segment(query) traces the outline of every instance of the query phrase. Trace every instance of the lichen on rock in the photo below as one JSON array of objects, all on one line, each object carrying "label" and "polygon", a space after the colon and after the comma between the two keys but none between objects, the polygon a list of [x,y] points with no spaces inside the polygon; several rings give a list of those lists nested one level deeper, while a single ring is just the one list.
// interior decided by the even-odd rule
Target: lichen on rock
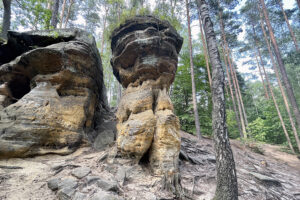
[{"label": "lichen on rock", "polygon": [[0,45],[0,53],[5,56],[0,58],[0,103],[0,158],[15,157],[22,157],[52,153],[66,154],[75,150],[91,131],[95,130],[101,121],[101,112],[107,109],[106,91],[104,87],[101,60],[94,39],[89,37],[89,34],[78,29],[66,29],[52,31],[38,31],[21,33],[9,32],[7,44]]},{"label": "lichen on rock", "polygon": [[179,120],[174,113],[173,105],[168,94],[169,87],[174,80],[178,61],[178,54],[181,48],[183,40],[173,27],[166,21],[162,21],[152,16],[138,16],[129,19],[123,24],[112,32],[111,39],[112,57],[111,62],[115,76],[125,89],[116,114],[118,121],[117,128],[118,132],[117,141],[117,146],[122,155],[132,157],[137,163],[147,152],[149,156],[150,166],[154,174],[162,175],[166,175],[171,177],[178,172],[178,158],[180,150]]}]

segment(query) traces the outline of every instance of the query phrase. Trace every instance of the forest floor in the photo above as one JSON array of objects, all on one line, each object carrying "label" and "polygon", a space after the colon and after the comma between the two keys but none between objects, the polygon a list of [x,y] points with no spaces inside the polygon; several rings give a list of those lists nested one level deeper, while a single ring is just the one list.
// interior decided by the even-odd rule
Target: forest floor
[{"label": "forest floor", "polygon": [[[110,147],[102,151],[96,151],[87,146],[79,149],[72,154],[66,156],[52,155],[47,155],[30,158],[17,158],[0,160],[0,200],[42,200],[62,198],[61,192],[54,192],[49,189],[47,184],[49,180],[54,179],[62,180],[66,179],[75,181],[78,185],[71,195],[73,200],[77,196],[83,195],[82,199],[102,199],[97,197],[103,193],[103,188],[99,189],[99,183],[98,185],[91,181],[97,179],[115,181],[119,188],[115,190],[104,191],[104,193],[113,195],[118,199],[146,200],[165,199],[176,199],[171,193],[163,190],[161,186],[162,182],[160,178],[152,176],[147,164],[133,164],[128,160],[117,157],[112,157],[115,147]],[[276,199],[296,200],[300,198],[300,161],[296,156],[281,151],[279,146],[265,144],[261,145],[264,155],[253,152],[248,146],[237,140],[232,140],[231,143],[236,164],[239,189],[239,199],[255,200]],[[180,163],[181,183],[184,191],[186,199],[212,199],[215,190],[216,184],[215,158],[214,154],[213,141],[207,138],[199,139],[182,131],[182,145],[180,157]],[[72,171],[81,167],[88,167],[90,170],[89,174],[85,177],[78,179],[71,175]]]}]

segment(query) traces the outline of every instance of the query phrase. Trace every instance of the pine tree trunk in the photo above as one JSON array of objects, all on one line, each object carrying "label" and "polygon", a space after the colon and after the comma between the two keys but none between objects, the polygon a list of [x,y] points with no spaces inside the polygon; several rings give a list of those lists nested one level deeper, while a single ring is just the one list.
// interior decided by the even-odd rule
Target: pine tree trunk
[{"label": "pine tree trunk", "polygon": [[234,73],[234,72],[230,57],[229,48],[227,43],[226,38],[224,27],[222,19],[222,14],[220,10],[219,14],[220,20],[220,24],[222,35],[222,37],[225,48],[226,55],[228,63],[229,66],[235,92],[236,97],[239,111],[242,128],[244,137],[247,138],[247,134],[246,129],[244,118],[247,115],[243,114],[242,105],[242,99],[240,95],[237,78],[236,77]]},{"label": "pine tree trunk", "polygon": [[52,0],[48,0],[47,3],[47,9],[50,10],[51,10],[52,4]]},{"label": "pine tree trunk", "polygon": [[228,132],[226,124],[226,114],[224,92],[224,73],[222,67],[215,34],[214,31],[212,22],[209,16],[208,6],[205,0],[198,0],[198,5],[200,9],[201,17],[204,27],[205,34],[207,43],[210,60],[212,67],[212,100],[213,104],[212,119],[214,139],[215,144],[216,160],[217,182],[215,197],[215,199],[220,200],[238,200],[238,189],[236,172],[234,159],[229,140],[228,136]]},{"label": "pine tree trunk", "polygon": [[53,0],[54,2],[54,4],[52,6],[52,10],[51,23],[50,23],[53,29],[54,27],[54,30],[57,26],[58,21],[58,17],[59,1],[61,0]]},{"label": "pine tree trunk", "polygon": [[277,0],[277,2],[279,5],[283,14],[284,18],[289,30],[291,36],[295,46],[296,50],[299,51],[299,49],[296,38],[293,31],[291,27],[288,19],[284,10],[283,6],[281,2]]},{"label": "pine tree trunk", "polygon": [[[242,111],[244,118],[245,122],[245,126],[248,127],[248,121],[246,112],[243,101],[240,88],[239,85],[238,79],[236,73],[236,71],[234,67],[232,67],[233,73],[234,73],[234,77],[236,81],[237,89],[239,96],[239,97],[241,104]],[[233,63],[232,59],[232,55],[230,58],[232,62],[230,63]],[[230,51],[229,49],[229,53],[230,55]],[[225,42],[227,43],[226,40]]]},{"label": "pine tree trunk", "polygon": [[[240,135],[240,138],[243,138],[244,137],[240,119],[238,116],[238,112],[237,112],[235,100],[232,87],[231,81],[228,68],[226,57],[227,59],[227,57],[225,53],[224,47],[222,46],[223,53],[225,65],[227,78],[229,85],[233,107],[235,115],[236,120],[238,127]],[[240,117],[242,118],[241,114]]]},{"label": "pine tree trunk", "polygon": [[67,26],[70,15],[71,9],[74,2],[74,0],[70,0],[70,3],[68,8],[67,15],[65,21],[64,28],[68,27]]},{"label": "pine tree trunk", "polygon": [[203,45],[204,53],[205,57],[206,65],[208,76],[210,86],[211,88],[212,82],[211,77],[209,64],[208,57],[206,42],[204,36],[203,30],[202,27],[203,27],[202,25],[200,13],[199,9],[198,8],[199,24],[201,35],[201,40]]},{"label": "pine tree trunk", "polygon": [[[256,61],[258,66],[261,72],[260,65],[263,69],[263,70],[266,80],[268,86],[271,94],[272,99],[274,104],[279,118],[284,132],[286,138],[288,142],[289,146],[293,153],[295,153],[295,152],[291,143],[291,142],[290,138],[286,129],[285,123],[284,122],[279,108],[276,100],[269,80],[262,61],[262,58],[260,57],[261,64],[259,64],[257,57],[256,55]],[[259,54],[260,56],[260,52],[257,46],[258,55]]]},{"label": "pine tree trunk", "polygon": [[66,0],[63,1],[63,2],[61,14],[60,19],[60,23],[59,27],[62,28],[62,25],[64,16],[64,12],[66,4]]},{"label": "pine tree trunk", "polygon": [[287,95],[291,104],[298,126],[300,127],[300,113],[298,105],[292,88],[289,80],[287,74],[281,55],[278,47],[277,42],[275,38],[271,24],[269,20],[268,13],[265,5],[264,0],[260,0],[260,4],[261,2],[263,12],[267,26],[269,30],[270,37],[274,48],[274,52],[277,60],[278,66],[280,70],[285,89],[286,89]]},{"label": "pine tree trunk", "polygon": [[2,27],[2,31],[0,36],[4,38],[5,39],[7,39],[7,34],[10,27],[11,19],[11,4],[12,0],[2,0],[3,2],[4,9],[3,20]]},{"label": "pine tree trunk", "polygon": [[200,127],[198,111],[197,106],[196,93],[196,89],[194,77],[194,73],[193,58],[192,44],[191,37],[190,19],[189,12],[189,5],[188,0],[185,0],[186,6],[187,17],[188,27],[188,36],[190,60],[191,77],[192,85],[192,95],[194,112],[196,131],[196,136],[197,134],[198,138],[201,138],[201,134]]},{"label": "pine tree trunk", "polygon": [[[282,85],[277,67],[275,63],[275,60],[272,53],[270,44],[267,38],[267,35],[264,26],[262,18],[262,13],[260,12],[261,19],[260,22],[261,27],[268,50],[271,61],[277,80],[284,102],[289,118],[292,128],[294,136],[296,140],[297,146],[300,153],[300,143],[299,138],[296,127],[295,128],[295,123],[291,113],[286,95]],[[300,127],[299,128],[300,130]]]},{"label": "pine tree trunk", "polygon": [[108,11],[108,7],[105,7],[105,9],[104,22],[102,35],[101,50],[101,57],[103,55],[104,47],[104,36],[106,29],[106,23]]},{"label": "pine tree trunk", "polygon": [[[269,99],[269,97],[266,85],[265,84],[263,74],[261,69],[258,63],[258,61],[257,63],[258,67],[260,76],[262,81],[262,82],[265,92],[266,99]],[[257,56],[256,52],[255,51],[255,57],[257,61]]]}]

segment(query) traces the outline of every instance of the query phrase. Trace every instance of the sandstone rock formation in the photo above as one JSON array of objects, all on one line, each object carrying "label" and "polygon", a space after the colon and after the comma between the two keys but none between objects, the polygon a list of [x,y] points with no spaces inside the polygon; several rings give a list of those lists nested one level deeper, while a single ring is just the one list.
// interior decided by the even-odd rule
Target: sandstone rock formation
[{"label": "sandstone rock formation", "polygon": [[111,62],[115,76],[125,89],[116,115],[118,120],[117,128],[118,132],[117,141],[117,146],[122,155],[131,157],[138,162],[144,155],[149,155],[149,159],[151,168],[155,174],[164,174],[171,177],[178,172],[178,157],[180,149],[179,120],[175,115],[172,103],[168,94],[168,90],[174,79],[177,68],[178,54],[181,48],[183,40],[172,26],[166,21],[162,21],[150,16],[137,16],[128,20],[113,31],[111,38],[112,57]]},{"label": "sandstone rock formation", "polygon": [[0,45],[0,152],[0,158],[7,157],[21,157],[51,153],[57,153],[64,154],[72,152],[87,137],[93,138],[97,134],[93,134],[101,122],[102,113],[107,109],[106,93],[103,78],[101,60],[93,36],[78,29],[67,29],[63,30],[27,32],[23,33],[9,32],[7,44]]}]

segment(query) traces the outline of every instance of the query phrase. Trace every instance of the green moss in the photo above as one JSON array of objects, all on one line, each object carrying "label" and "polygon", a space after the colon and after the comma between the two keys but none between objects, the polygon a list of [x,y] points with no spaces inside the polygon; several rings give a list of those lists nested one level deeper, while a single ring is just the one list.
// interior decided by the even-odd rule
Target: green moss
[{"label": "green moss", "polygon": [[59,36],[59,32],[57,31],[52,31],[51,30],[50,35],[54,37],[53,38],[57,39]]}]

